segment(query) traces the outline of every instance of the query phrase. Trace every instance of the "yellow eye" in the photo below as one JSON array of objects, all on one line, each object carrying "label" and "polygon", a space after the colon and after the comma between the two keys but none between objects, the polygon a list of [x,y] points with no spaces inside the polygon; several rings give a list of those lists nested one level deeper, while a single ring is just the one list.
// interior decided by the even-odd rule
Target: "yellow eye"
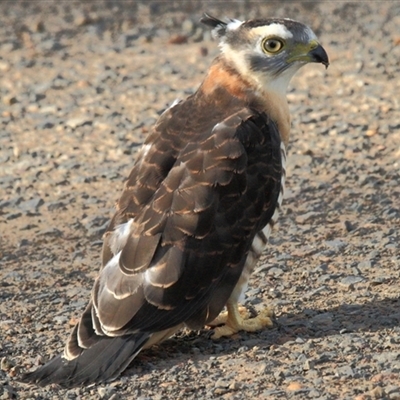
[{"label": "yellow eye", "polygon": [[264,52],[269,53],[276,53],[280,51],[283,47],[284,46],[284,42],[282,40],[274,38],[266,38],[262,43],[262,47]]}]

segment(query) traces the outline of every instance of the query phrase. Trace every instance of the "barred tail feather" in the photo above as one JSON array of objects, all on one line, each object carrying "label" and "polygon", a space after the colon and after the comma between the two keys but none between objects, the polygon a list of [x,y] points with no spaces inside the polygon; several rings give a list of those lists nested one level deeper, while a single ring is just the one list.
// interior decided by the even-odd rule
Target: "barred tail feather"
[{"label": "barred tail feather", "polygon": [[151,333],[142,332],[134,335],[110,338],[108,337],[103,338],[90,348],[83,351],[79,356],[72,360],[68,360],[59,355],[43,366],[32,372],[22,375],[20,381],[24,383],[35,383],[42,386],[54,383],[64,388],[70,388],[82,385],[87,385],[99,383],[112,380],[116,378],[127,368],[129,364],[141,350],[151,335]]}]

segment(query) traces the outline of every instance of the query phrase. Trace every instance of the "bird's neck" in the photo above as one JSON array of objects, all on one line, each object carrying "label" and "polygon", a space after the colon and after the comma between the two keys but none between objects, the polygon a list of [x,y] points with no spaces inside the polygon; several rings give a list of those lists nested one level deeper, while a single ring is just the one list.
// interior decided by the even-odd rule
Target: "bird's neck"
[{"label": "bird's neck", "polygon": [[217,58],[211,66],[205,79],[199,89],[202,94],[208,97],[215,97],[217,93],[223,90],[230,96],[247,103],[251,100],[252,89],[250,83],[243,79],[242,76],[223,59]]},{"label": "bird's neck", "polygon": [[287,148],[290,131],[290,118],[286,95],[285,91],[282,91],[278,88],[258,85],[256,82],[252,82],[243,77],[232,65],[222,58],[217,58],[210,68],[208,74],[199,89],[199,94],[208,98],[217,97],[215,100],[219,102],[218,96],[222,89],[229,95],[225,97],[225,101],[240,101],[243,105],[266,113],[277,124],[282,140]]}]

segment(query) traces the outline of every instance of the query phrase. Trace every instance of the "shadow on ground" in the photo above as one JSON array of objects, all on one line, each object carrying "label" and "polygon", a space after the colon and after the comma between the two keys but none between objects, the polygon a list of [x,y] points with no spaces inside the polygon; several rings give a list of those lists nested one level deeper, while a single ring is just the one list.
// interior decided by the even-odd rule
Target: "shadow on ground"
[{"label": "shadow on ground", "polygon": [[345,335],[350,333],[373,332],[393,329],[400,326],[400,297],[373,301],[363,304],[345,304],[329,309],[305,309],[298,313],[285,314],[277,317],[274,328],[253,334],[242,332],[230,338],[224,338],[217,341],[210,340],[210,330],[204,330],[200,332],[181,333],[159,345],[144,351],[134,360],[126,374],[130,376],[140,374],[155,369],[160,372],[186,360],[194,358],[198,361],[207,361],[211,358],[235,353],[241,347],[245,346],[249,348],[255,346],[259,348],[268,350],[272,345],[282,345],[299,337],[305,341],[309,339],[322,338],[338,335]]}]

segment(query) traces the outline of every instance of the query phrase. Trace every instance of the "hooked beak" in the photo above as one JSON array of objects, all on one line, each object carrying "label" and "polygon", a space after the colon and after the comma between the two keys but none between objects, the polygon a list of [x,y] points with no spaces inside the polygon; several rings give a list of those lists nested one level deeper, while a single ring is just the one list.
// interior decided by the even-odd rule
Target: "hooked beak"
[{"label": "hooked beak", "polygon": [[322,63],[327,69],[329,65],[329,59],[327,54],[324,48],[318,43],[316,47],[310,50],[308,54],[309,57],[311,62]]},{"label": "hooked beak", "polygon": [[325,50],[316,40],[312,40],[311,42],[306,45],[302,45],[298,46],[294,53],[287,61],[289,63],[297,61],[305,62],[310,63],[308,62],[322,63],[327,68],[329,65],[329,59],[327,54]]}]

